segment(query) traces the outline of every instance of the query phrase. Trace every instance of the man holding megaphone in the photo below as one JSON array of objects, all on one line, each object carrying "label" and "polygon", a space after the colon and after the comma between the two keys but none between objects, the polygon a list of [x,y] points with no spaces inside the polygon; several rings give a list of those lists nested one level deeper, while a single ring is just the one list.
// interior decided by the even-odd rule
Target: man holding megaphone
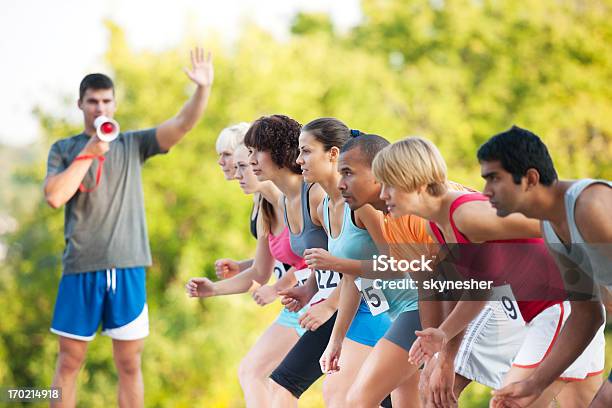
[{"label": "man holding megaphone", "polygon": [[94,121],[94,126],[96,129],[96,134],[100,140],[107,142],[111,142],[117,138],[119,134],[119,124],[114,120],[105,116],[98,116]]},{"label": "man holding megaphone", "polygon": [[102,334],[112,338],[114,358],[119,380],[118,400],[120,406],[143,407],[144,391],[140,362],[144,341],[149,332],[145,285],[145,267],[152,265],[145,218],[141,171],[142,164],[150,157],[168,152],[200,119],[208,101],[214,76],[210,52],[205,57],[203,49],[197,48],[191,52],[192,69],[184,71],[196,87],[195,92],[178,114],[155,128],[145,130],[122,132],[113,117],[116,109],[114,86],[110,78],[102,74],[88,74],[80,84],[78,107],[83,113],[84,129],[81,134],[56,141],[50,149],[44,188],[45,197],[50,207],[57,208],[65,205],[65,221],[64,234],[66,246],[63,256],[63,271],[50,330],[59,336],[59,355],[52,386],[63,389],[61,401],[54,402],[55,406],[72,407],[76,405],[76,378],[85,358],[88,342],[94,338],[98,327],[102,324]]}]

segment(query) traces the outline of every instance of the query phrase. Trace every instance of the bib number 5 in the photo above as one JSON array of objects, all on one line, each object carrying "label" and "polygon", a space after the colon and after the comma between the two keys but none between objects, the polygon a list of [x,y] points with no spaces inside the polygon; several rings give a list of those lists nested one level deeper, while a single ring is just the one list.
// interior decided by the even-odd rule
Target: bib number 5
[{"label": "bib number 5", "polygon": [[354,280],[357,287],[362,293],[362,295],[372,315],[375,316],[389,310],[389,305],[387,300],[382,290],[380,289],[376,289],[373,285],[373,280],[359,278]]}]

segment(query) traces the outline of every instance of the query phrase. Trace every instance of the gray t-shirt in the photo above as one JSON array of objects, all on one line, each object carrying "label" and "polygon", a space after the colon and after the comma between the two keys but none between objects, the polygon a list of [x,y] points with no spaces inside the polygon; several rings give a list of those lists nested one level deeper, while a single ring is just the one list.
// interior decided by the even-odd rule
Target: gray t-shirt
[{"label": "gray t-shirt", "polygon": [[[156,129],[122,133],[110,145],[109,151],[105,155],[105,159],[99,185],[91,192],[78,192],[65,204],[65,217],[64,226],[65,248],[63,256],[63,274],[71,274],[105,269],[150,266],[152,261],[147,233],[141,175],[142,164],[150,157],[162,152],[156,138]],[[89,138],[85,133],[54,142],[48,156],[47,176],[55,175],[65,170],[73,161],[85,146]],[[100,163],[95,159],[82,182],[87,189],[94,188],[96,181],[96,173]]]}]

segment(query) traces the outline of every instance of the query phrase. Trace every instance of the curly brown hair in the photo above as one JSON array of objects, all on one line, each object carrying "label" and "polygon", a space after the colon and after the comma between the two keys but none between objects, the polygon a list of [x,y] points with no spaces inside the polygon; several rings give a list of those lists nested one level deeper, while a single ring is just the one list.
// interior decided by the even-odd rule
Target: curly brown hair
[{"label": "curly brown hair", "polygon": [[247,147],[270,152],[272,161],[281,168],[286,168],[297,174],[302,174],[301,169],[296,160],[299,154],[298,145],[298,141],[301,131],[301,124],[289,117],[284,115],[271,115],[269,116],[263,116],[252,123],[245,136],[244,142]]}]

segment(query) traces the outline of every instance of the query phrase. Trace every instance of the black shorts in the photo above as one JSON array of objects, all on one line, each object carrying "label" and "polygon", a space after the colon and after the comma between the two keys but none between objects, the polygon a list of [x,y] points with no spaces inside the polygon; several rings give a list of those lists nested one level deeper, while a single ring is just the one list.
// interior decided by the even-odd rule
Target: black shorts
[{"label": "black shorts", "polygon": [[[334,313],[331,318],[315,331],[306,331],[270,376],[271,379],[289,391],[294,396],[299,399],[306,390],[322,376],[322,372],[320,366],[319,361],[329,342],[337,314],[338,313]],[[380,405],[386,408],[392,408],[390,395]]]},{"label": "black shorts", "polygon": [[271,379],[286,389],[299,399],[302,394],[315,382],[323,375],[320,366],[319,361],[328,344],[336,318],[337,313],[334,313],[331,318],[315,331],[306,331],[270,376]]},{"label": "black shorts", "polygon": [[420,317],[418,311],[409,311],[401,313],[393,322],[391,326],[387,331],[384,338],[401,347],[408,352],[416,339],[415,330],[421,330]]}]

